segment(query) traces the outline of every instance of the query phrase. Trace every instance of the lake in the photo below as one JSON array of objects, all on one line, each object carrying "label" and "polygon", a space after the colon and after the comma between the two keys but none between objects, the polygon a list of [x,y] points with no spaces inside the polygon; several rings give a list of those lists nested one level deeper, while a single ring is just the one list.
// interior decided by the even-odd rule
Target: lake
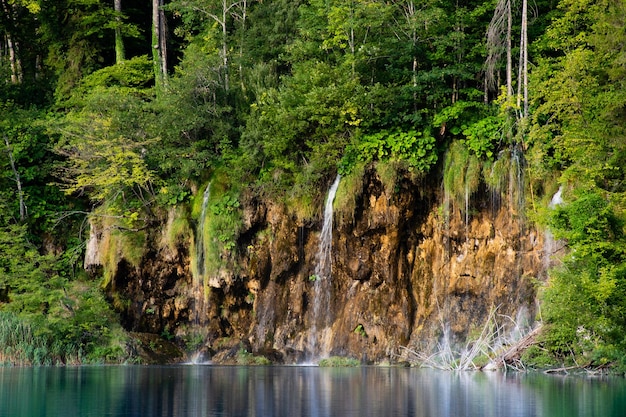
[{"label": "lake", "polygon": [[590,377],[490,372],[448,372],[411,368],[382,367],[332,368],[297,366],[242,367],[232,366],[181,365],[177,366],[109,366],[0,368],[0,417],[24,417],[131,416],[135,417],[170,416],[252,416],[319,417],[324,416],[483,417],[574,417],[578,416],[621,417],[626,416],[626,380],[618,377]]}]

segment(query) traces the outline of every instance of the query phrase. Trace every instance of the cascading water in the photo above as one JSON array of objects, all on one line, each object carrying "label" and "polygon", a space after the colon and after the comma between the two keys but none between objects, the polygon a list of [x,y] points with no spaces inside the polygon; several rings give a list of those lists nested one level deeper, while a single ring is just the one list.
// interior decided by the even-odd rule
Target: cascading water
[{"label": "cascading water", "polygon": [[553,196],[549,205],[550,208],[554,208],[562,204],[563,204],[562,194],[563,188],[562,184],[558,190]]},{"label": "cascading water", "polygon": [[524,205],[524,155],[520,147],[516,145],[511,149],[511,163],[509,185],[510,191],[509,189],[511,208],[514,207],[521,210]]},{"label": "cascading water", "polygon": [[[558,245],[550,229],[546,229],[544,239],[544,270],[547,271],[552,265],[552,257],[563,245]],[[561,185],[558,190],[553,196],[549,204],[549,209],[554,209],[559,206],[563,204],[562,194],[563,190],[563,186]]]},{"label": "cascading water", "polygon": [[[198,219],[195,242],[196,256],[195,271],[193,274],[193,280],[190,295],[193,300],[190,311],[190,317],[191,325],[195,328],[195,332],[201,335],[202,318],[207,317],[206,304],[207,304],[206,295],[204,287],[206,267],[205,242],[205,228],[211,184],[210,182],[204,191],[200,215]],[[191,363],[201,363],[203,360],[202,352],[199,350],[191,355]]]},{"label": "cascading water", "polygon": [[205,270],[205,247],[204,243],[205,233],[204,229],[205,227],[205,222],[210,194],[211,183],[209,183],[206,188],[203,195],[203,199],[200,216],[198,222],[196,234],[196,275],[202,280]]},{"label": "cascading water", "polygon": [[329,306],[331,296],[332,254],[333,204],[341,178],[338,174],[335,180],[329,190],[326,200],[323,219],[323,224],[318,247],[317,258],[317,263],[315,269],[315,274],[312,278],[314,287],[312,301],[313,313],[312,324],[309,332],[309,348],[312,355],[319,355],[323,356],[328,354],[327,342],[320,345],[318,332],[329,325],[329,318],[327,313],[331,310]]}]

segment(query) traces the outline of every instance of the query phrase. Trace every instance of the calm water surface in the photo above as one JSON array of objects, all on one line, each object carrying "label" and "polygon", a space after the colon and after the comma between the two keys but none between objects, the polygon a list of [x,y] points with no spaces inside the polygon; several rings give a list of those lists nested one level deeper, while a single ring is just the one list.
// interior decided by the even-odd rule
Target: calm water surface
[{"label": "calm water surface", "polygon": [[579,416],[626,417],[626,381],[622,378],[593,378],[538,375],[466,372],[460,373],[401,368],[233,367],[209,366],[103,366],[98,367],[30,368],[0,368],[0,417],[142,416],[252,416],[319,417],[323,416],[482,417],[575,417]]}]

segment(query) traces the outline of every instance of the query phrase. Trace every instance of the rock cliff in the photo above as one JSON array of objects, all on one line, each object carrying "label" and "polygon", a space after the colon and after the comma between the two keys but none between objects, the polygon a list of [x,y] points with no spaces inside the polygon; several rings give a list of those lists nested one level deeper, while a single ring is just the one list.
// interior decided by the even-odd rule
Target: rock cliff
[{"label": "rock cliff", "polygon": [[[300,362],[331,355],[350,356],[370,362],[406,360],[406,347],[412,351],[431,352],[443,343],[462,344],[478,332],[494,310],[512,328],[513,320],[531,322],[535,314],[535,280],[543,278],[544,257],[543,234],[524,223],[516,209],[482,189],[474,193],[463,210],[447,204],[437,178],[426,178],[416,182],[401,177],[392,189],[386,189],[375,169],[368,169],[351,196],[353,204],[337,209],[332,240],[332,274],[327,283],[329,296],[322,304],[323,319],[315,317],[313,305],[320,302],[319,278],[315,272],[322,219],[302,221],[281,204],[265,201],[246,193],[241,197],[242,227],[233,256],[215,273],[201,283],[202,291],[197,291],[198,282],[193,276],[190,257],[192,237],[165,244],[163,237],[169,219],[148,230],[142,257],[133,264],[120,253],[106,290],[121,314],[124,326],[134,332],[156,333],[204,351],[216,361],[229,361],[237,349],[264,355],[277,362]],[[96,235],[101,243],[108,231],[92,226],[88,269],[97,270],[98,261]]]}]

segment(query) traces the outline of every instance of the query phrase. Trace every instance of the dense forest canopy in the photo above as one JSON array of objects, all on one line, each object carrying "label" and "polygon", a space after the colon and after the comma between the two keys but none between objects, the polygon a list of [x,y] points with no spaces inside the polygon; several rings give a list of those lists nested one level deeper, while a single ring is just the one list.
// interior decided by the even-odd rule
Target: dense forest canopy
[{"label": "dense forest canopy", "polygon": [[[484,173],[507,155],[524,154],[526,216],[568,242],[570,253],[542,290],[543,318],[551,330],[527,359],[536,364],[584,355],[590,364],[623,362],[626,345],[626,251],[624,228],[626,201],[626,2],[622,0],[495,0],[462,2],[439,0],[171,0],[0,0],[0,173],[0,345],[30,345],[27,361],[115,360],[122,355],[112,314],[97,287],[81,272],[86,213],[115,219],[120,230],[137,231],[149,226],[159,213],[176,204],[188,204],[209,177],[220,178],[224,202],[215,209],[226,217],[218,232],[222,244],[231,250],[237,233],[236,212],[240,189],[247,186],[261,197],[284,201],[304,216],[316,215],[306,210],[338,172],[345,176],[371,163],[387,163],[399,174],[417,178],[443,166],[446,191],[461,195],[465,187],[495,180]],[[565,202],[551,210],[542,209],[561,185]],[[31,339],[9,340],[22,326],[30,329]]]}]

